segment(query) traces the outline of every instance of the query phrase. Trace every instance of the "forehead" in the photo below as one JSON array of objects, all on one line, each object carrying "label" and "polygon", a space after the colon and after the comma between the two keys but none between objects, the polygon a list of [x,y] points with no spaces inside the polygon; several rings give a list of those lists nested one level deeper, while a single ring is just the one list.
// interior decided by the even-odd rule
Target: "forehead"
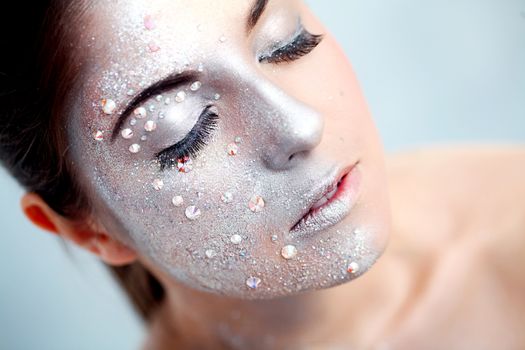
[{"label": "forehead", "polygon": [[[79,43],[88,67],[99,73],[111,69],[115,63],[121,66],[162,69],[166,63],[183,64],[198,56],[204,57],[211,44],[216,42],[221,35],[236,36],[244,34],[245,19],[254,1],[234,0],[209,1],[203,0],[134,0],[118,1],[100,0],[94,2],[89,10],[90,20],[82,31]],[[163,58],[163,65],[154,64]]]}]

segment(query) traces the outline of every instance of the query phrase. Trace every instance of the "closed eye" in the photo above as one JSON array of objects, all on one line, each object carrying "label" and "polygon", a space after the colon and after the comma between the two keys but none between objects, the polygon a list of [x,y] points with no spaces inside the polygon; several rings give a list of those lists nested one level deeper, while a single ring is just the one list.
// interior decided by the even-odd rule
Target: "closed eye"
[{"label": "closed eye", "polygon": [[313,34],[307,31],[301,23],[300,25],[300,29],[291,41],[273,50],[269,54],[264,54],[258,58],[258,61],[262,63],[283,63],[296,60],[310,53],[323,39],[323,35],[319,35]]},{"label": "closed eye", "polygon": [[218,127],[218,114],[214,106],[207,106],[201,114],[197,122],[191,131],[188,133],[184,139],[166,149],[165,149],[155,155],[162,171],[168,168],[172,168],[177,164],[178,160],[186,157],[193,158],[206,146],[212,133]]}]

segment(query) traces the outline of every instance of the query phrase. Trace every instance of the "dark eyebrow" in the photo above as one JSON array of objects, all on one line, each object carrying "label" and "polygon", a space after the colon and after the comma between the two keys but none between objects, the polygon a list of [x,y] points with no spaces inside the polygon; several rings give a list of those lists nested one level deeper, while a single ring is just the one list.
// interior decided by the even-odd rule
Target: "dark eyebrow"
[{"label": "dark eyebrow", "polygon": [[124,111],[120,114],[119,118],[115,124],[112,131],[111,140],[113,142],[122,126],[131,113],[144,102],[154,95],[162,93],[168,90],[174,89],[178,86],[192,82],[198,78],[199,74],[195,71],[184,71],[186,72],[172,74],[154,83],[143,90],[129,102]]},{"label": "dark eyebrow", "polygon": [[268,3],[268,0],[256,0],[250,12],[250,14],[248,18],[247,27],[247,32],[249,32],[254,28],[264,11]]}]

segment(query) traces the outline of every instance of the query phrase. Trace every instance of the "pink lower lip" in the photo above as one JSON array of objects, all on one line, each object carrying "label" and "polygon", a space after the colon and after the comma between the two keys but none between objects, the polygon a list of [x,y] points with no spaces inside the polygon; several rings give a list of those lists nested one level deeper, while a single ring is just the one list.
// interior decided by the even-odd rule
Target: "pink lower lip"
[{"label": "pink lower lip", "polygon": [[333,226],[337,224],[345,218],[349,213],[357,200],[359,193],[361,181],[361,172],[357,162],[342,179],[335,194],[324,204],[320,207],[312,210],[302,218],[299,223],[294,226],[290,233],[293,238],[305,237]]}]

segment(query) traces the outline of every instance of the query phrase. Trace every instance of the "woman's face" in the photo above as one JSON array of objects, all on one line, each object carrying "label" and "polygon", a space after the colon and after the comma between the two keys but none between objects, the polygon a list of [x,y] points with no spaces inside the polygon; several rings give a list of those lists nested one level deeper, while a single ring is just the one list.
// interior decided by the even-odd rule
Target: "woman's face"
[{"label": "woman's face", "polygon": [[382,146],[349,62],[333,38],[300,0],[270,0],[263,10],[262,1],[148,0],[117,1],[99,0],[88,10],[75,47],[82,56],[82,73],[71,96],[68,130],[70,152],[78,180],[93,203],[95,215],[108,232],[123,239],[137,251],[141,259],[167,278],[197,289],[243,298],[268,298],[337,285],[364,273],[381,254],[388,236],[390,220]]}]

